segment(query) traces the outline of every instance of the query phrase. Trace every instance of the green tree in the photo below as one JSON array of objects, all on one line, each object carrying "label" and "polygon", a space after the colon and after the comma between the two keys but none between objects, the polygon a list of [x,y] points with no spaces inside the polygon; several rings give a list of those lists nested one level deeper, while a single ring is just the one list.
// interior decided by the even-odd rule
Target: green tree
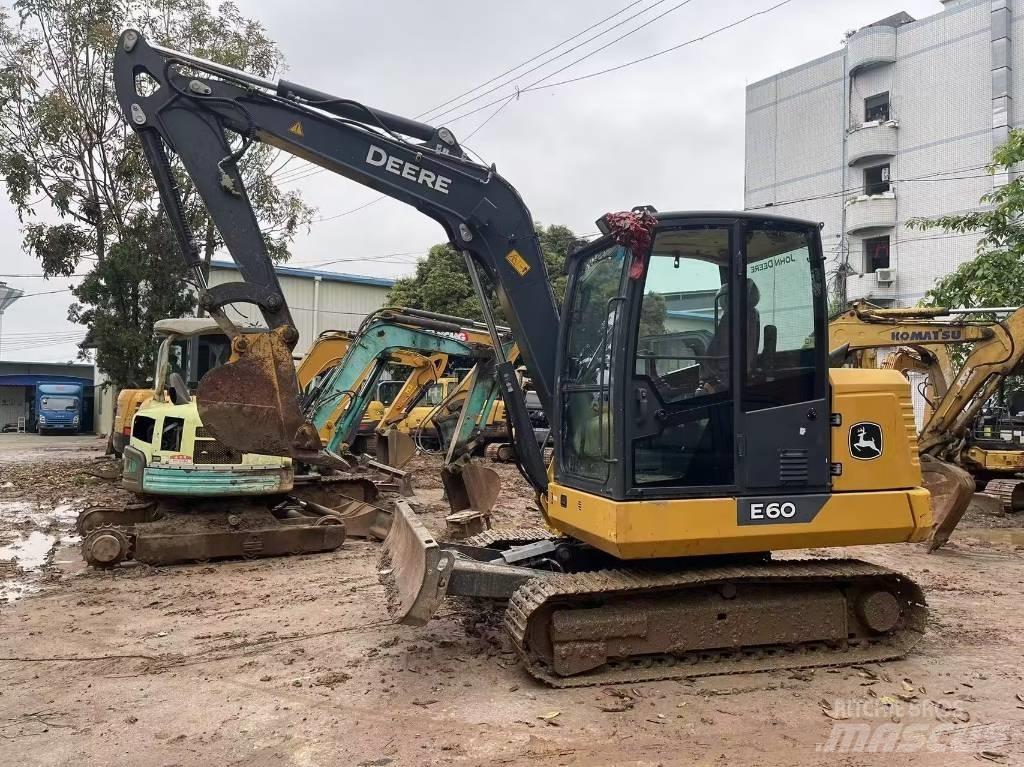
[{"label": "green tree", "polygon": [[[78,302],[70,308],[69,319],[88,325],[86,344],[96,345],[98,365],[120,386],[145,379],[152,367],[152,320],[190,312],[194,306],[176,250],[160,210],[155,185],[137,139],[123,119],[114,94],[111,65],[119,30],[132,26],[152,40],[267,77],[283,68],[283,56],[259,23],[243,17],[231,2],[213,9],[203,0],[162,0],[159,4],[133,0],[17,0],[12,9],[0,8],[0,168],[9,198],[23,224],[24,247],[38,258],[46,275],[70,276],[88,264],[90,274],[73,292]],[[239,164],[272,255],[282,260],[294,235],[310,222],[314,212],[295,191],[283,191],[272,181],[277,151],[257,143]],[[174,164],[187,215],[207,264],[222,243],[185,173]],[[141,279],[135,290],[125,290],[127,280]]]},{"label": "green tree", "polygon": [[[448,244],[432,246],[426,258],[419,261],[413,276],[398,280],[389,292],[387,303],[391,306],[406,306],[478,320],[482,320],[482,313],[472,287],[463,257]],[[545,226],[537,224],[537,231],[550,281],[556,298],[560,305],[566,286],[565,259],[576,238],[570,228],[560,225]],[[503,316],[494,297],[493,287],[487,286],[496,320],[502,321]]]},{"label": "green tree", "polygon": [[[1018,177],[982,196],[980,201],[987,209],[960,215],[945,216],[929,219],[919,218],[908,221],[908,227],[920,229],[940,229],[954,233],[980,232],[982,236],[977,245],[977,255],[938,281],[921,302],[926,305],[956,308],[972,308],[982,306],[1024,306],[1024,183]],[[993,174],[1024,162],[1024,130],[1013,130],[1006,143],[996,150],[988,170]]]},{"label": "green tree", "polygon": [[151,328],[156,321],[165,317],[188,315],[194,307],[193,295],[181,289],[180,260],[169,230],[161,216],[142,210],[132,217],[125,235],[112,243],[105,258],[94,267],[75,289],[81,303],[72,306],[71,319],[90,328],[84,345],[95,348],[96,364],[121,385],[138,388],[146,385],[155,367],[155,351],[151,334],[140,333],[138,328]]}]

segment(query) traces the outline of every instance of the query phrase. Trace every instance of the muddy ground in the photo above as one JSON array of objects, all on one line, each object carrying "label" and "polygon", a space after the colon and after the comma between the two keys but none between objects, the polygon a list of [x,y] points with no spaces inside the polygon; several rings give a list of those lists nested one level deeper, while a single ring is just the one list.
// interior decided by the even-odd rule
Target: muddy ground
[{"label": "muddy ground", "polygon": [[[360,765],[498,765],[883,764],[1020,764],[1024,758],[1024,673],[1020,637],[1024,629],[1024,543],[1017,518],[969,518],[945,550],[931,557],[917,546],[883,546],[841,552],[903,570],[923,584],[933,615],[926,638],[906,660],[864,668],[714,677],[613,688],[547,689],[523,672],[492,615],[454,602],[425,629],[389,625],[376,572],[378,544],[351,541],[334,554],[170,567],[125,566],[109,573],[80,566],[70,525],[85,504],[113,502],[126,495],[94,475],[103,443],[87,440],[51,448],[0,446],[0,557],[6,603],[0,603],[0,765]],[[503,466],[504,488],[497,523],[534,522],[529,497],[514,470]],[[425,519],[439,533],[442,516],[433,458],[416,459],[418,493]]]}]

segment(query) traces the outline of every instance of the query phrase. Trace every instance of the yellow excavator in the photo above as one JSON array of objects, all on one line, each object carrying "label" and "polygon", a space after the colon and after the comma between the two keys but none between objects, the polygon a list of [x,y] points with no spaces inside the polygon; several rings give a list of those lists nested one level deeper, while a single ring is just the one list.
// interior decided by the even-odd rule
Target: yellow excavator
[{"label": "yellow excavator", "polygon": [[[936,527],[929,543],[933,551],[944,543],[967,509],[977,486],[997,496],[1008,510],[1016,510],[1024,500],[1024,488],[1018,480],[1006,479],[1024,471],[1024,440],[1019,433],[1015,440],[1011,429],[1000,429],[997,423],[978,423],[983,407],[992,400],[1008,376],[1016,372],[1024,358],[1024,308],[1013,310],[1000,321],[972,319],[975,315],[992,314],[992,310],[952,310],[937,307],[881,308],[859,301],[829,323],[829,341],[834,363],[876,368],[878,349],[895,348],[883,364],[885,368],[923,375],[922,397],[927,402],[919,438],[925,485],[932,494]],[[968,344],[970,350],[960,370],[955,372],[948,348]]]},{"label": "yellow excavator", "polygon": [[[134,29],[120,35],[112,65],[121,112],[139,139],[185,262],[194,275],[202,272],[167,153],[170,149],[192,181],[239,269],[240,282],[199,288],[202,305],[227,323],[224,306],[242,300],[260,308],[269,331],[253,339],[233,340],[239,359],[205,375],[196,398],[206,428],[234,449],[273,453],[320,466],[334,466],[337,456],[322,444],[314,419],[301,405],[290,354],[298,338],[237,164],[251,142],[273,146],[412,206],[438,222],[464,260],[492,339],[495,380],[506,407],[519,468],[534,490],[543,523],[515,530],[492,529],[459,544],[438,541],[406,502],[398,501],[381,568],[398,622],[424,624],[448,595],[506,601],[505,627],[528,672],[554,686],[575,686],[880,661],[905,655],[924,633],[927,613],[921,588],[903,574],[859,559],[786,557],[786,550],[920,542],[933,528],[929,496],[922,484],[909,384],[896,370],[830,369],[824,259],[818,224],[755,212],[659,212],[647,205],[598,218],[600,237],[568,255],[565,300],[559,312],[531,212],[505,177],[466,155],[453,132],[283,80],[271,81],[151,43]],[[514,364],[507,357],[483,279],[487,278],[555,435],[554,460],[545,466]],[[686,339],[697,330],[708,340],[697,353]]]},{"label": "yellow excavator", "polygon": [[[76,519],[84,560],[94,567],[109,568],[131,559],[153,565],[221,558],[271,556],[332,550],[341,546],[347,536],[384,538],[391,513],[376,502],[384,485],[350,472],[303,472],[289,457],[234,450],[215,438],[203,425],[192,392],[199,378],[238,355],[219,324],[212,318],[177,318],[155,322],[155,334],[159,340],[153,390],[134,390],[130,401],[140,403],[123,435],[121,485],[139,496],[140,501],[119,507],[89,506]],[[346,344],[345,333],[335,332],[320,337],[299,367],[297,382],[303,387],[335,366]],[[259,329],[243,329],[238,337],[244,339],[260,334]]]}]

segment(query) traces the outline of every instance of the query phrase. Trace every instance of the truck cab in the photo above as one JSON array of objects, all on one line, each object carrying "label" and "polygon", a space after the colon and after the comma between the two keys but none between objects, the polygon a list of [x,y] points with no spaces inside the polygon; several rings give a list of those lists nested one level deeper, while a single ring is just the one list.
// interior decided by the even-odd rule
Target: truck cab
[{"label": "truck cab", "polygon": [[83,386],[79,384],[39,384],[37,387],[35,408],[38,433],[42,435],[56,432],[79,433],[83,411]]}]

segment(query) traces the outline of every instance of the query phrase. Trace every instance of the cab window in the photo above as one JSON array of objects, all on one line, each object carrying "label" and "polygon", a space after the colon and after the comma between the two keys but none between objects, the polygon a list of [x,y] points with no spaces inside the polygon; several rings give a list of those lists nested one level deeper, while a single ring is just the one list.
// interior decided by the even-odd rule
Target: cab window
[{"label": "cab window", "polygon": [[634,371],[638,385],[633,397],[641,435],[632,441],[633,483],[637,486],[698,486],[727,484],[733,482],[733,397],[730,383],[733,358],[729,316],[731,300],[728,287],[732,229],[727,226],[701,226],[661,231],[656,235],[646,272],[641,309],[637,320]]},{"label": "cab window", "polygon": [[755,229],[746,233],[748,298],[747,313],[750,332],[747,342],[747,366],[744,377],[744,407],[747,412],[812,400],[821,395],[816,390],[814,285],[816,277],[811,260],[812,251],[809,232],[766,229]]},{"label": "cab window", "polygon": [[612,417],[609,400],[613,340],[622,309],[620,298],[626,252],[622,247],[614,246],[587,257],[586,261],[579,265],[567,314],[568,332],[561,376],[562,418],[561,468],[580,477],[602,482],[608,479]]}]

